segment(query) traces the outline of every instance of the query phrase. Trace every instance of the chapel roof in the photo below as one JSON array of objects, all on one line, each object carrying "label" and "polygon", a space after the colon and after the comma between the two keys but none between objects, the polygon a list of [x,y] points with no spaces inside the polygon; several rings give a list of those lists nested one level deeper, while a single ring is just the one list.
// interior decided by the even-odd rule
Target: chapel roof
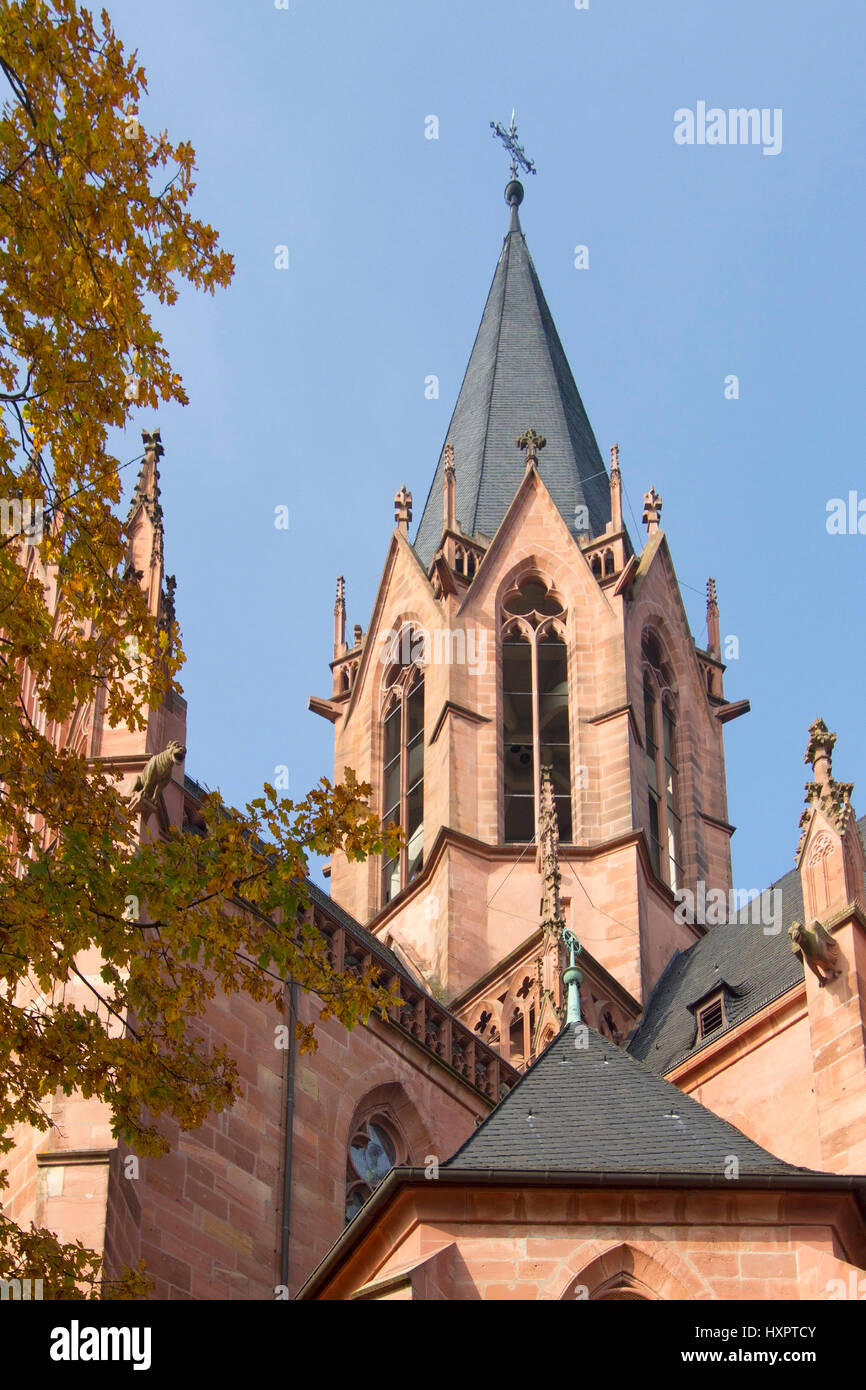
[{"label": "chapel roof", "polygon": [[[445,442],[453,444],[456,475],[456,518],[465,535],[494,536],[524,476],[524,460],[515,439],[530,427],[545,435],[546,445],[539,455],[538,470],[563,518],[572,527],[577,505],[586,506],[591,534],[601,534],[610,518],[609,482],[602,458],[523,235],[518,215],[523,188],[515,179],[505,191],[511,206],[511,219]],[[441,539],[444,446],[414,542],[421,563],[429,566]]]},{"label": "chapel roof", "polygon": [[453,1171],[542,1172],[549,1174],[651,1175],[724,1177],[726,1164],[736,1156],[740,1178],[787,1177],[811,1172],[776,1158],[723,1119],[657,1075],[606,1038],[581,1023],[566,1026],[493,1111],[443,1167]]}]

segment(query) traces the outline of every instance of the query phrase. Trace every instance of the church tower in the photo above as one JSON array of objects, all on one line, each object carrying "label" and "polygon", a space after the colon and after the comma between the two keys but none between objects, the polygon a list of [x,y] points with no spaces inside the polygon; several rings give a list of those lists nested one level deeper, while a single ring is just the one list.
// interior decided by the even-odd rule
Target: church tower
[{"label": "church tower", "polygon": [[654,488],[644,494],[645,540],[640,548],[623,520],[623,485],[617,446],[606,469],[528,250],[518,215],[525,189],[514,176],[505,191],[510,221],[464,379],[414,540],[410,539],[413,499],[404,484],[395,496],[395,525],[369,626],[347,640],[344,582],[338,579],[330,698],[311,698],[310,707],[334,723],[336,777],[348,766],[372,786],[376,812],[402,826],[405,843],[396,859],[351,862],[336,854],[330,869],[332,897],[405,960],[406,966],[471,1027],[517,1065],[525,1065],[558,1030],[564,1017],[559,964],[547,945],[538,894],[553,807],[558,828],[559,913],[582,944],[582,1018],[616,1041],[625,1039],[669,957],[704,934],[700,923],[678,921],[676,890],[732,887],[722,725],[749,708],[724,696],[715,581],[708,581],[708,648],[699,648],[690,632]]}]

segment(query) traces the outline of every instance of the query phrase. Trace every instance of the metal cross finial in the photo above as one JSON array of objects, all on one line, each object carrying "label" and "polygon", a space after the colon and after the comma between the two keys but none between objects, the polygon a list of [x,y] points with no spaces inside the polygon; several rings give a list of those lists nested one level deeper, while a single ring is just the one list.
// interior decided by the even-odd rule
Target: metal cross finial
[{"label": "metal cross finial", "polygon": [[523,148],[517,142],[517,129],[514,110],[512,111],[510,127],[506,130],[500,123],[491,121],[490,125],[495,137],[501,140],[511,156],[511,179],[518,179],[519,166],[528,173],[535,174],[537,171],[533,162],[526,157]]}]

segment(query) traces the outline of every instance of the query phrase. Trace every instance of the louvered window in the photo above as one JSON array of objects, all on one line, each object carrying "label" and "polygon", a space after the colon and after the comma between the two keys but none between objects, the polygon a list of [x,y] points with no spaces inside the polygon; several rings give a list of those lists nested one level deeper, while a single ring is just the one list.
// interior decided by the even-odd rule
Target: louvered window
[{"label": "louvered window", "polygon": [[725,1023],[723,996],[719,995],[698,1008],[698,1037],[701,1041],[721,1029]]}]

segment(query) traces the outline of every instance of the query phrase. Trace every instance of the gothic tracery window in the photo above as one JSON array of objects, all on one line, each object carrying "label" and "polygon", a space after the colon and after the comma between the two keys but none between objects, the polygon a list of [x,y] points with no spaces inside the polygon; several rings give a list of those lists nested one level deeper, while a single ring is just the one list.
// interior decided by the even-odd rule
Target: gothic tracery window
[{"label": "gothic tracery window", "polygon": [[405,1147],[400,1136],[384,1116],[376,1114],[356,1125],[350,1138],[347,1152],[346,1203],[345,1219],[347,1223],[352,1220],[371,1194],[394,1165],[405,1160]]},{"label": "gothic tracery window", "polygon": [[504,599],[502,637],[502,726],[504,782],[504,841],[522,842],[534,839],[539,804],[541,766],[551,766],[560,837],[564,843],[572,840],[571,774],[567,647],[564,609],[561,600],[543,580],[535,576],[527,578]]},{"label": "gothic tracery window", "polygon": [[681,820],[679,808],[676,718],[676,700],[670,668],[664,661],[659,641],[651,632],[643,638],[644,676],[643,686],[645,746],[648,789],[648,827],[651,858],[655,872],[675,891],[681,881]]},{"label": "gothic tracery window", "polygon": [[404,830],[405,843],[396,856],[383,862],[383,902],[388,902],[419,873],[423,863],[424,817],[424,681],[423,668],[416,659],[416,644],[410,640],[399,643],[400,659],[391,669],[386,679],[387,690],[383,723],[383,824],[396,823]]}]

